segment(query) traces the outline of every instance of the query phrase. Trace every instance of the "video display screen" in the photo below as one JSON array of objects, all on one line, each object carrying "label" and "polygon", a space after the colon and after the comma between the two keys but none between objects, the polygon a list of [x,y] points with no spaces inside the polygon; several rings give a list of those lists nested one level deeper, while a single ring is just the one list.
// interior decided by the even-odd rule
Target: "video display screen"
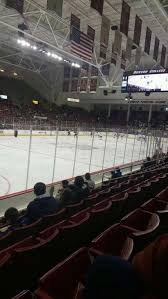
[{"label": "video display screen", "polygon": [[132,72],[124,73],[123,77],[122,86],[122,92],[149,92],[168,92],[168,70],[164,69],[160,70],[154,70],[136,71]]}]

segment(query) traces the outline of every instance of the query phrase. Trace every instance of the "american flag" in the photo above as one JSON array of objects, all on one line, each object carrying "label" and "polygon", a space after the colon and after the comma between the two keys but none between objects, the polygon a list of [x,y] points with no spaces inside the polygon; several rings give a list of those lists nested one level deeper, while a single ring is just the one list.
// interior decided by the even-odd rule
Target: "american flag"
[{"label": "american flag", "polygon": [[73,27],[71,27],[71,49],[72,53],[73,53],[83,58],[90,60],[92,59],[93,47],[93,41],[89,36],[82,32],[77,28]]}]

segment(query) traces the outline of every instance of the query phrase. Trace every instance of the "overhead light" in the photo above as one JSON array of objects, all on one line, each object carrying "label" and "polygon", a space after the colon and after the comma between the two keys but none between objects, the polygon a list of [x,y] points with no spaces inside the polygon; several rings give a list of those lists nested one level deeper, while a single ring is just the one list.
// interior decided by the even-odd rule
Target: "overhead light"
[{"label": "overhead light", "polygon": [[23,39],[21,40],[22,39],[18,39],[17,42],[19,44],[22,46],[26,47],[30,47],[31,46],[29,42],[28,42]]},{"label": "overhead light", "polygon": [[1,73],[6,72],[2,69],[0,69],[0,72],[3,72]]},{"label": "overhead light", "polygon": [[8,98],[8,96],[6,95],[0,95],[0,99],[7,100]]},{"label": "overhead light", "polygon": [[81,101],[79,99],[73,98],[67,98],[67,101],[70,102],[74,102],[79,103]]},{"label": "overhead light", "polygon": [[[36,45],[32,45],[24,39],[17,39],[17,43],[24,47],[29,47],[34,50],[36,51],[37,50],[42,53],[47,55],[49,58],[50,56],[53,57],[55,59],[57,59],[59,61],[63,61],[63,58],[55,53],[51,53],[50,51],[46,51],[44,48],[44,47],[40,49],[38,49]],[[75,65],[74,66],[79,67],[81,66],[77,64],[73,64]]]},{"label": "overhead light", "polygon": [[19,75],[15,72],[12,74],[15,76]]},{"label": "overhead light", "polygon": [[80,65],[77,63],[72,62],[72,64],[71,64],[73,67],[80,68]]},{"label": "overhead light", "polygon": [[32,46],[33,51],[34,50],[37,50],[37,47],[36,46]]}]

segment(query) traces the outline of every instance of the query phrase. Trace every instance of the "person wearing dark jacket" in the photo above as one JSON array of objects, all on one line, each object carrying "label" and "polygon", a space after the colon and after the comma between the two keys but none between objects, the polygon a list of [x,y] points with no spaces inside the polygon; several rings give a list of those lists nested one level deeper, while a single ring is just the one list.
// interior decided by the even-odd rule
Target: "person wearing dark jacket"
[{"label": "person wearing dark jacket", "polygon": [[0,229],[0,237],[23,226],[22,218],[20,217],[19,212],[16,208],[12,207],[6,210],[4,216],[6,223],[6,225]]},{"label": "person wearing dark jacket", "polygon": [[73,185],[69,185],[70,190],[72,191],[72,196],[74,205],[76,203],[77,203],[83,199],[87,198],[88,197],[90,193],[89,188],[87,182],[85,182],[82,176],[78,176],[76,177],[75,178],[74,183]]},{"label": "person wearing dark jacket", "polygon": [[34,187],[34,192],[36,196],[36,197],[33,201],[29,203],[28,208],[27,206],[26,221],[27,223],[31,223],[46,215],[54,214],[57,213],[60,208],[60,201],[51,196],[48,196],[46,193],[46,186],[44,183],[38,182],[40,183],[36,183]]}]

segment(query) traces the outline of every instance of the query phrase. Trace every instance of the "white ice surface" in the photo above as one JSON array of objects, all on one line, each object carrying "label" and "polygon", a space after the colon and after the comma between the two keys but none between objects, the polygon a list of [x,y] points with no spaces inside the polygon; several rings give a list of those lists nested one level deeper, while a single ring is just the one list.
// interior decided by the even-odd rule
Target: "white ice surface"
[{"label": "white ice surface", "polygon": [[[0,139],[0,196],[19,191],[25,190],[26,184],[26,176],[28,164],[28,159],[29,137],[12,137],[2,136]],[[103,157],[105,145],[105,135],[102,140],[96,136],[94,139],[91,166],[91,172],[111,167],[114,165],[119,165],[144,158],[146,154],[146,145],[145,141],[136,140],[134,143],[134,138],[129,138],[127,141],[125,160],[124,159],[124,155],[126,140],[126,136],[118,139],[108,136],[106,146],[104,165],[103,164]],[[31,188],[38,181],[42,181],[46,183],[51,183],[52,179],[53,171],[54,157],[56,137],[52,136],[50,137],[32,137],[32,141],[30,161],[28,187]],[[74,160],[76,143],[76,138],[73,136],[59,136],[58,140],[57,153],[54,181],[59,181],[65,178],[71,178],[73,175]],[[77,146],[77,151],[75,169],[74,175],[83,174],[89,170],[89,168],[91,153],[92,137],[84,136],[79,136]],[[116,157],[114,162],[115,150],[117,144]]]}]

